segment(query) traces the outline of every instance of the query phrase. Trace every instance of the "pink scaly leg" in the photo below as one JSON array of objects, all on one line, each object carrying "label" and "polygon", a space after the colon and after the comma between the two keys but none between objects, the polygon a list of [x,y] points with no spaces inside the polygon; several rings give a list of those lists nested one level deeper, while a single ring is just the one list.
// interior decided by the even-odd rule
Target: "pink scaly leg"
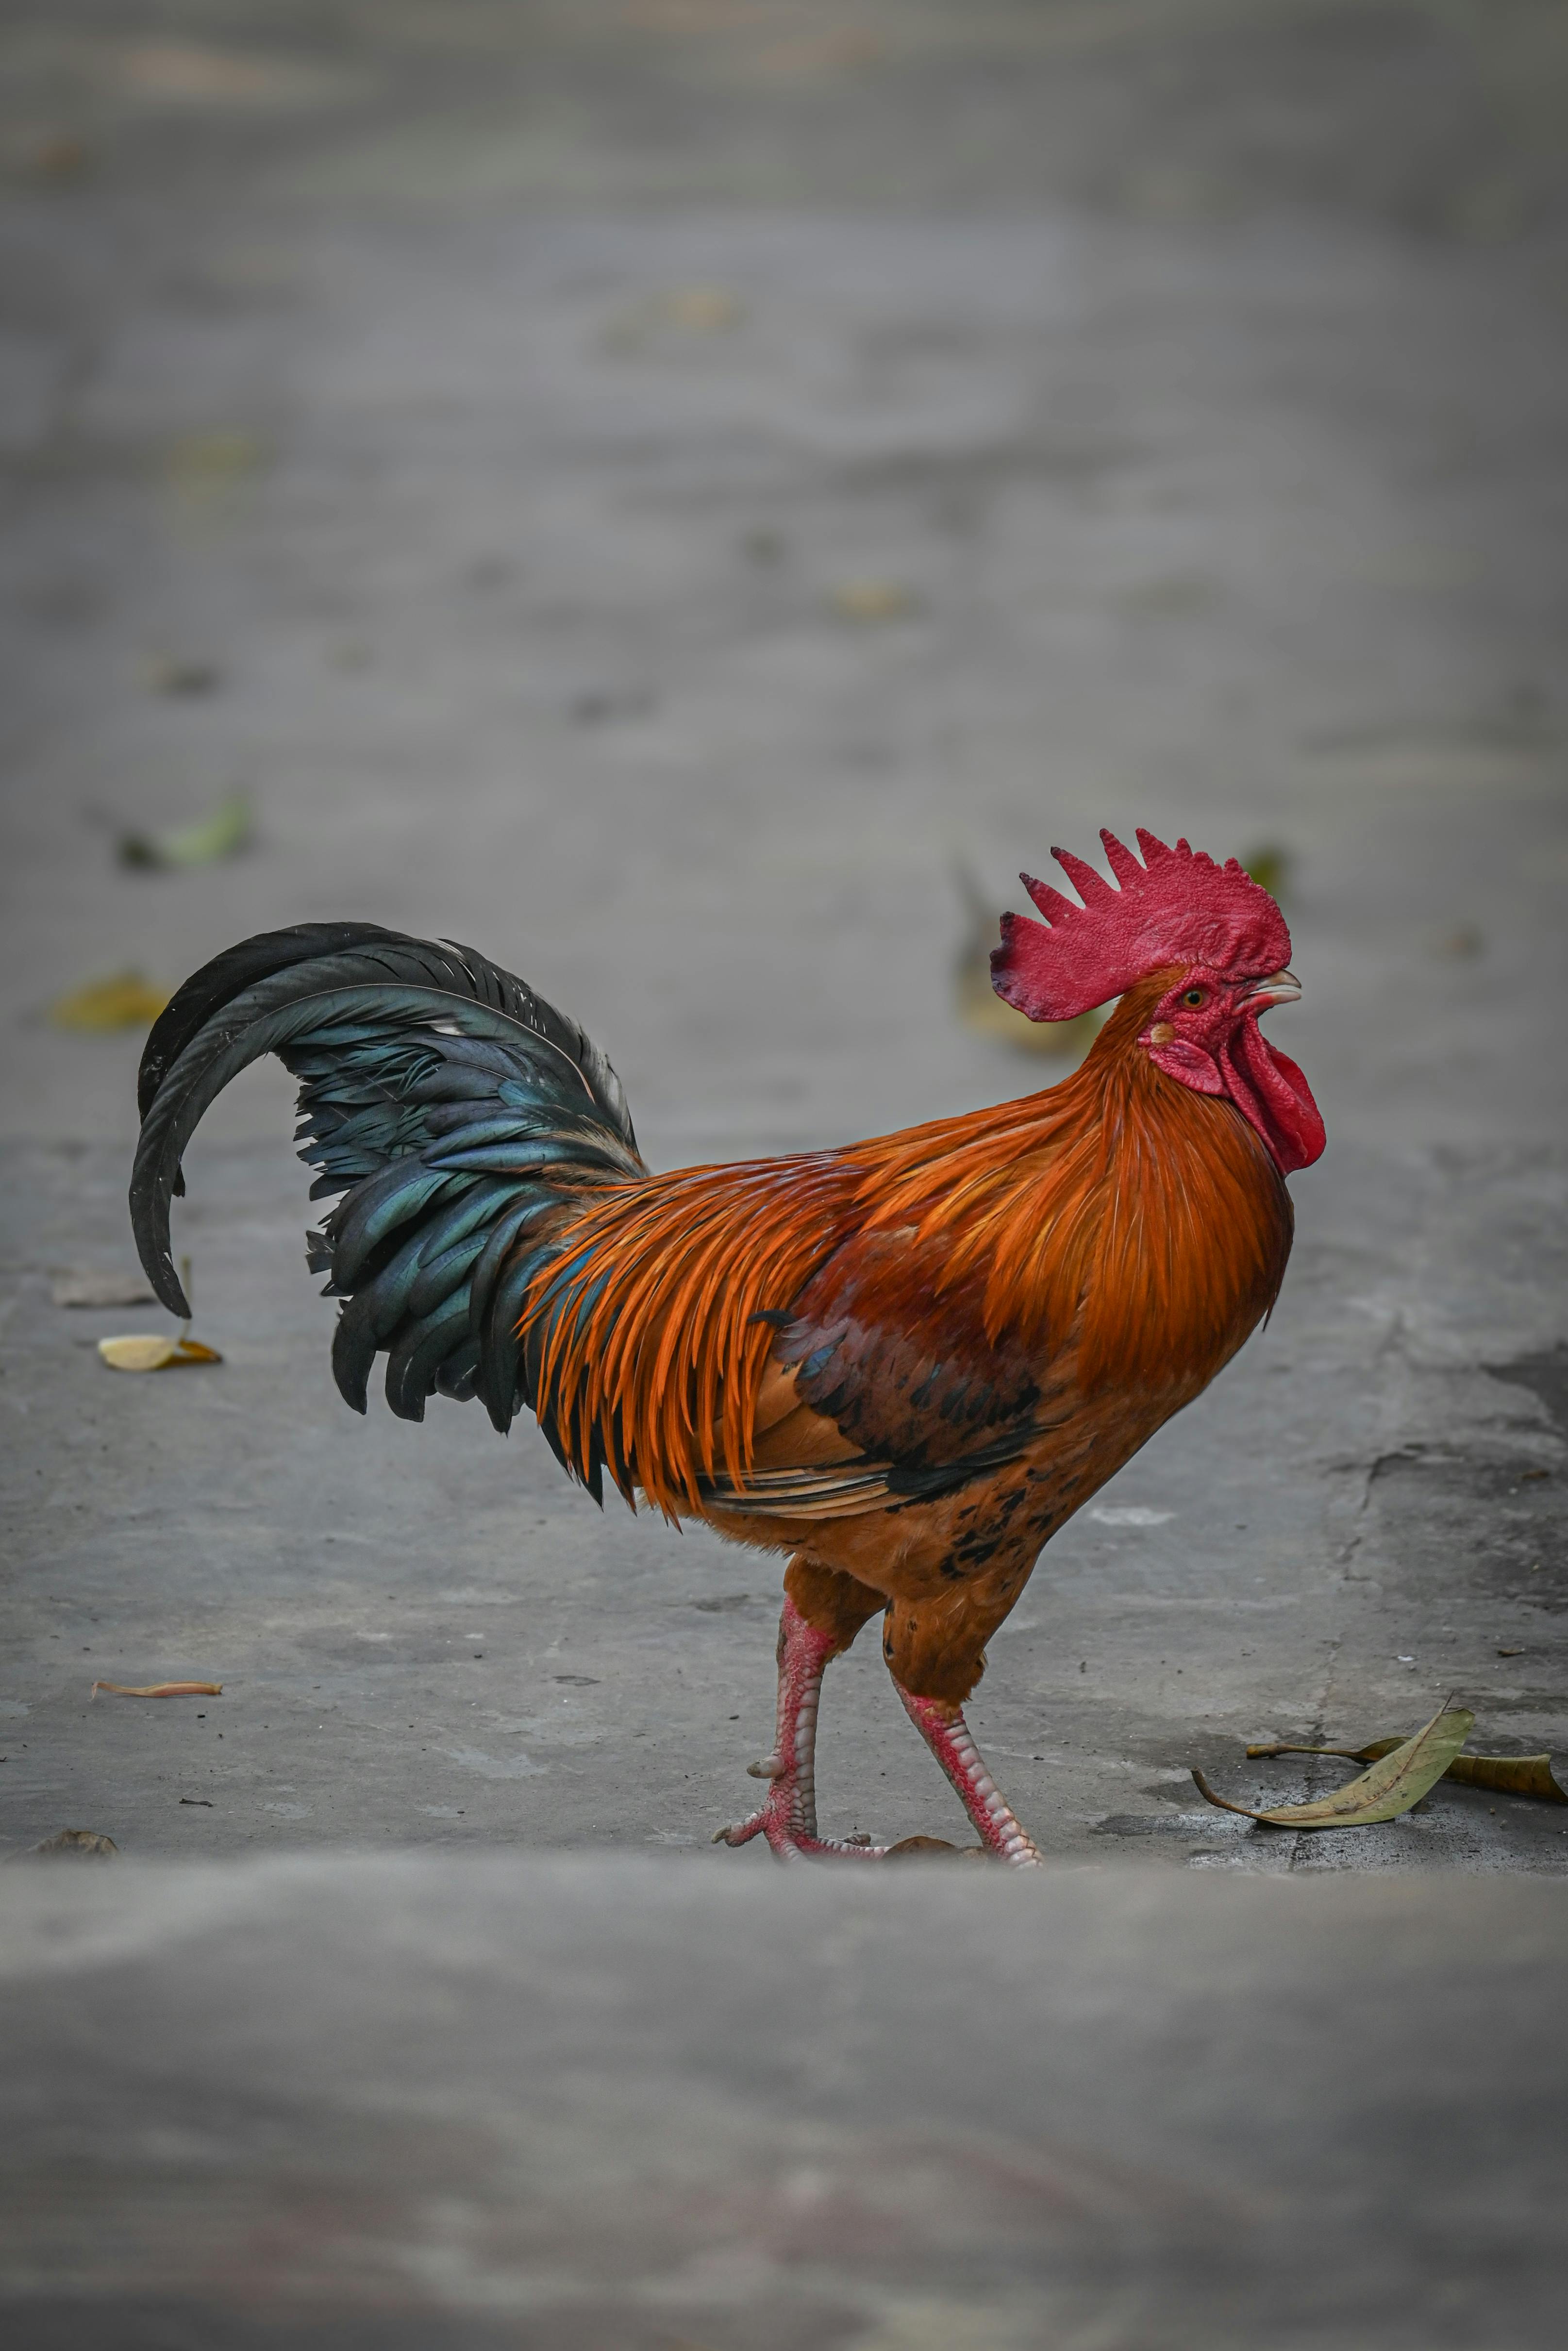
[{"label": "pink scaly leg", "polygon": [[1042,1855],[1018,1821],[988,1773],[959,1708],[913,1695],[895,1681],[894,1685],[910,1717],[956,1790],[988,1853],[1017,1867],[1042,1865]]},{"label": "pink scaly leg", "polygon": [[883,1849],[865,1844],[820,1839],[815,1832],[814,1747],[821,1687],[826,1665],[841,1649],[833,1636],[812,1627],[786,1596],[779,1628],[777,1730],[774,1751],[747,1770],[772,1783],[762,1807],[747,1818],[716,1833],[713,1842],[738,1847],[761,1834],[777,1858],[786,1861],[803,1856],[880,1858]]}]

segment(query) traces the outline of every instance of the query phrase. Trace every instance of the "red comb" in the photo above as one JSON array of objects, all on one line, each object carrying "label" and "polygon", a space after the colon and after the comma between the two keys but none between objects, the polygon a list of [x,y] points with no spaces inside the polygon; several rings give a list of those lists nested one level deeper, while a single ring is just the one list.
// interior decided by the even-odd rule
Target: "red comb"
[{"label": "red comb", "polygon": [[1289,965],[1290,935],[1274,899],[1231,857],[1223,867],[1180,839],[1173,849],[1140,827],[1136,835],[1144,863],[1106,829],[1100,835],[1119,888],[1113,889],[1098,870],[1069,852],[1053,848],[1051,854],[1081,893],[1082,904],[1026,874],[1019,877],[1050,926],[1009,914],[1001,917],[1002,943],[991,955],[992,983],[999,996],[1034,1020],[1065,1020],[1101,1005],[1153,971],[1178,962],[1234,978],[1263,977]]}]

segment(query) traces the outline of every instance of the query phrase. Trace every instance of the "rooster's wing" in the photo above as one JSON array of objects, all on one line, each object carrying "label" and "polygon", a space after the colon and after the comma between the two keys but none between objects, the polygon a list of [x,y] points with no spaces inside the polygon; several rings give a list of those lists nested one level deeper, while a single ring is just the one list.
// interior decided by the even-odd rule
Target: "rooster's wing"
[{"label": "rooster's wing", "polygon": [[917,1248],[911,1231],[873,1229],[843,1243],[807,1283],[789,1311],[771,1316],[779,1331],[770,1372],[758,1395],[751,1470],[705,1480],[704,1499],[727,1513],[810,1519],[843,1516],[936,1499],[1019,1458],[1049,1423],[1068,1364],[1041,1365],[1014,1335],[988,1335],[973,1290],[941,1291],[939,1256]]}]

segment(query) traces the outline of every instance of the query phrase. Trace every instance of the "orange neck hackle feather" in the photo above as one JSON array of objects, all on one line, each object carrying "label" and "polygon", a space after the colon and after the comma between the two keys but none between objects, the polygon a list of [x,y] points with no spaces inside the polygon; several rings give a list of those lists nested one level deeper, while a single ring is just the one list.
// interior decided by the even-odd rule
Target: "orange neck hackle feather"
[{"label": "orange neck hackle feather", "polygon": [[1291,1214],[1282,1180],[1247,1123],[1228,1102],[1195,1093],[1160,1072],[1136,1040],[1171,977],[1161,972],[1126,993],[1078,1071],[1043,1092],[826,1153],[694,1169],[596,1190],[560,1236],[570,1278],[538,1277],[518,1327],[545,1319],[537,1410],[553,1416],[565,1454],[584,1475],[597,1427],[612,1477],[630,1500],[636,1487],[670,1517],[701,1508],[700,1480],[722,1468],[743,1479],[751,1465],[754,1407],[776,1337],[771,1321],[834,1251],[870,1233],[900,1233],[895,1271],[871,1276],[858,1308],[864,1321],[911,1317],[938,1334],[944,1297],[979,1296],[988,1340],[1009,1334],[1046,1357],[1071,1345],[1078,1387],[1089,1394],[1127,1385],[1182,1402],[1207,1384],[1273,1304],[1289,1249]]}]

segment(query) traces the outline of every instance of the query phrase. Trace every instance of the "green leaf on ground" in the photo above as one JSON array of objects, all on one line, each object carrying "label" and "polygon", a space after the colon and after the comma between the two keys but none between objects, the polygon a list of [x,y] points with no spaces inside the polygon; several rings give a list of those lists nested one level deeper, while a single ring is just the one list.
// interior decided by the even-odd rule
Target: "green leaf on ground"
[{"label": "green leaf on ground", "polygon": [[218,804],[208,815],[190,824],[158,833],[127,832],[118,841],[119,862],[133,868],[165,871],[193,868],[214,863],[234,855],[248,845],[254,826],[250,801],[242,794],[234,794]]}]

